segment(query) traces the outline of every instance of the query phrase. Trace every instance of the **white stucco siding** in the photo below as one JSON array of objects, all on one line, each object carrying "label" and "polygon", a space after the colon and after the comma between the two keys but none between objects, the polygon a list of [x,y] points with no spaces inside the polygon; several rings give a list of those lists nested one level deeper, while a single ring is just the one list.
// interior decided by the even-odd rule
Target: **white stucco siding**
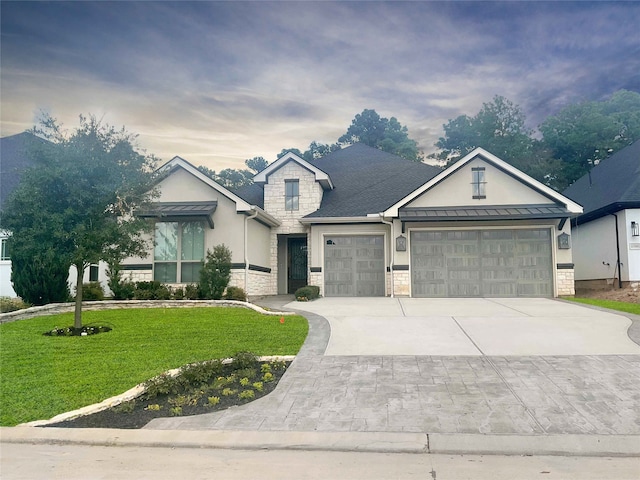
[{"label": "white stucco siding", "polygon": [[8,297],[12,298],[17,296],[13,289],[11,281],[11,261],[0,261],[0,297]]},{"label": "white stucco siding", "polygon": [[271,239],[271,233],[270,228],[252,219],[248,221],[248,264],[264,267],[270,267],[271,257],[271,247],[270,243]]},{"label": "white stucco siding", "polygon": [[156,201],[165,202],[208,201],[215,200],[222,196],[214,189],[188,172],[181,168],[177,168],[167,177],[158,184],[158,188],[160,194]]},{"label": "white stucco siding", "polygon": [[[444,207],[488,205],[551,204],[552,200],[492,165],[478,158],[453,173],[438,184],[407,204],[406,207]],[[472,191],[472,168],[485,167],[485,185],[486,199],[474,199]]]},{"label": "white stucco siding", "polygon": [[608,215],[573,228],[573,259],[575,266],[575,280],[613,279],[617,259],[616,248],[615,219],[612,215]]},{"label": "white stucco siding", "polygon": [[619,223],[623,225],[621,236],[625,243],[621,240],[621,260],[625,266],[622,269],[622,277],[623,281],[640,282],[640,236],[633,237],[631,230],[631,222],[633,221],[640,224],[640,209],[628,209],[620,212],[619,219]]}]

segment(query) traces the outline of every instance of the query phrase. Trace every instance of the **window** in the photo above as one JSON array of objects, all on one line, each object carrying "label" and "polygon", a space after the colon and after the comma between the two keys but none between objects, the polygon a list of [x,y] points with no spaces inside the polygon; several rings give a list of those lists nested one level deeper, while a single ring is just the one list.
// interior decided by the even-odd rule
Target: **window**
[{"label": "window", "polygon": [[4,238],[0,239],[0,260],[10,260],[10,256],[8,246],[8,240],[7,238]]},{"label": "window", "polygon": [[199,272],[204,256],[204,222],[157,222],[155,229],[154,272],[154,279],[164,283],[184,283],[197,282],[199,278]]},{"label": "window", "polygon": [[92,264],[89,268],[89,281],[92,282],[97,282],[99,279],[99,269],[98,265]]},{"label": "window", "polygon": [[299,180],[285,180],[285,210],[290,211],[299,210]]},{"label": "window", "polygon": [[473,167],[472,170],[472,199],[482,199],[486,198],[486,191],[485,187],[486,183],[485,178],[485,167]]}]

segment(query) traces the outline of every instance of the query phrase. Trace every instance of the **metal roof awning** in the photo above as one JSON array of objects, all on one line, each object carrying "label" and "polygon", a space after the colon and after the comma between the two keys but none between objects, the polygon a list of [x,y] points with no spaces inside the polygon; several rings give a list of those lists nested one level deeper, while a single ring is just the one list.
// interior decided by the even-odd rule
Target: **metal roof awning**
[{"label": "metal roof awning", "polygon": [[194,218],[205,217],[210,227],[214,228],[212,216],[217,207],[217,201],[208,201],[204,202],[160,202],[152,204],[150,209],[136,213],[138,216],[144,218],[154,218],[161,219],[165,221],[177,221],[184,220],[188,218]]},{"label": "metal roof awning", "polygon": [[528,219],[546,219],[567,218],[573,215],[563,206],[550,204],[548,205],[508,205],[486,206],[440,207],[408,207],[399,209],[399,217],[402,222],[462,221],[493,220]]}]

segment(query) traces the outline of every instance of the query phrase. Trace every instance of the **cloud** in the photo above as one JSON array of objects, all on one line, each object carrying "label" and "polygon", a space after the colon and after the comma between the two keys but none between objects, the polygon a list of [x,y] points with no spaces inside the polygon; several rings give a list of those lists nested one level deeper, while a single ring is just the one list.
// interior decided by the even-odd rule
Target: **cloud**
[{"label": "cloud", "polygon": [[166,160],[176,154],[211,168],[242,167],[244,159],[262,155],[271,161],[282,148],[306,148],[311,141],[334,142],[346,129],[355,115],[371,107],[384,117],[395,116],[427,152],[442,133],[442,124],[462,114],[473,115],[497,93],[522,106],[531,128],[572,101],[601,98],[620,88],[640,89],[640,42],[636,31],[640,4],[603,2],[50,2],[2,2],[2,135],[11,134],[30,126],[38,109],[45,108],[72,126],[80,112],[104,115],[106,121],[140,133],[140,143]]}]

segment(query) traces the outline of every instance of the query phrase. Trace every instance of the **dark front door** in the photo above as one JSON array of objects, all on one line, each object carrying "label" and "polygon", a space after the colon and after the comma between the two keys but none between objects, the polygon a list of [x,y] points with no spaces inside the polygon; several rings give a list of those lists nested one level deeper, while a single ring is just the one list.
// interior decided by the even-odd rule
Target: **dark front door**
[{"label": "dark front door", "polygon": [[288,238],[288,293],[295,293],[296,290],[301,287],[307,285],[307,242],[306,238]]}]

